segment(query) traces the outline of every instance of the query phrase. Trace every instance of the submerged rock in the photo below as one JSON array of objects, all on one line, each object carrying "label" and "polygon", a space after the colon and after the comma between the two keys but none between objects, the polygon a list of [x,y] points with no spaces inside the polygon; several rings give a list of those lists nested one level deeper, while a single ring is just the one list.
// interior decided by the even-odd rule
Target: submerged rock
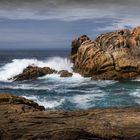
[{"label": "submerged rock", "polygon": [[126,29],[122,30],[119,30],[115,32],[111,32],[103,34],[99,36],[94,40],[89,39],[89,37],[85,36],[85,35],[78,38],[73,41],[72,44],[71,60],[73,63],[73,70],[78,73],[85,77],[92,77],[92,79],[96,79],[111,80],[133,79],[138,78],[140,77],[140,27],[138,27],[131,30]]},{"label": "submerged rock", "polygon": [[72,77],[73,74],[72,73],[67,71],[68,70],[62,70],[57,73],[60,74],[60,77]]},{"label": "submerged rock", "polygon": [[41,111],[44,109],[32,101],[26,99],[22,97],[20,97],[10,94],[0,94],[0,140],[20,140],[18,139],[26,140],[31,140],[35,139],[40,140],[44,139],[45,140],[90,140],[94,139],[99,140],[107,139],[112,140],[140,140],[140,107],[123,108],[97,109],[92,109],[84,111],[69,112],[57,111]]},{"label": "submerged rock", "polygon": [[35,66],[28,66],[28,67],[24,69],[22,73],[14,77],[13,79],[15,79],[15,81],[29,80],[33,79],[37,79],[39,77],[46,76],[44,75],[50,74],[57,73],[57,71],[48,67],[43,67],[43,68]]}]

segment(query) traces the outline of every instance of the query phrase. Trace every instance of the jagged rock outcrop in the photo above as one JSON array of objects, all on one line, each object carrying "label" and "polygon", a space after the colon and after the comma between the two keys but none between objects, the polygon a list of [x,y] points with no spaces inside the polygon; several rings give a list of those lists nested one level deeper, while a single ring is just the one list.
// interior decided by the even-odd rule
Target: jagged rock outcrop
[{"label": "jagged rock outcrop", "polygon": [[17,75],[9,80],[12,80],[17,81],[30,80],[34,80],[38,78],[39,77],[46,76],[44,75],[56,73],[60,75],[60,77],[72,77],[73,74],[72,73],[67,71],[68,70],[63,70],[59,71],[59,72],[55,70],[48,67],[43,67],[43,68],[35,66],[27,66],[29,67],[25,68],[21,74]]},{"label": "jagged rock outcrop", "polygon": [[73,74],[72,73],[67,71],[68,70],[62,70],[57,73],[60,74],[60,77],[72,77]]},{"label": "jagged rock outcrop", "polygon": [[48,67],[43,67],[43,68],[35,66],[28,66],[28,67],[24,69],[22,73],[18,75],[11,79],[15,79],[15,81],[21,81],[26,80],[37,79],[39,77],[46,76],[44,75],[50,74],[57,73],[57,71]]},{"label": "jagged rock outcrop", "polygon": [[0,139],[3,140],[42,140],[90,140],[94,139],[99,140],[108,140],[106,139],[113,140],[140,140],[140,107],[123,108],[117,109],[119,108],[101,109],[93,109],[85,111],[68,112],[58,111],[41,111],[44,109],[35,103],[22,97],[17,96],[9,94],[0,94]]},{"label": "jagged rock outcrop", "polygon": [[92,77],[92,79],[116,80],[128,79],[132,79],[139,78],[140,76],[140,27],[138,27],[131,30],[126,29],[122,30],[119,30],[115,32],[111,32],[103,34],[99,36],[94,40],[89,39],[89,37],[85,36],[85,35],[78,38],[73,41],[72,44],[71,59],[73,63],[73,70],[76,72],[80,73],[82,76],[87,77]]}]

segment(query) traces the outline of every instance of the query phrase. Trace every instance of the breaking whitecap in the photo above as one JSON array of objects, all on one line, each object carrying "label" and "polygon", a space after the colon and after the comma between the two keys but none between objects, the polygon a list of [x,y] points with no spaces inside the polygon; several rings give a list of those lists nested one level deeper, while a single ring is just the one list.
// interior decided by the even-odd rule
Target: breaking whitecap
[{"label": "breaking whitecap", "polygon": [[51,58],[46,59],[48,60],[41,61],[40,59],[40,61],[36,59],[16,59],[12,60],[12,62],[6,64],[1,67],[0,68],[0,81],[9,81],[9,79],[21,73],[22,73],[22,72],[27,66],[31,65],[41,67],[49,67],[56,70],[60,71],[61,70],[65,70],[72,71],[71,66],[72,68],[72,64],[71,64],[69,59],[65,58],[57,57],[53,57]]}]

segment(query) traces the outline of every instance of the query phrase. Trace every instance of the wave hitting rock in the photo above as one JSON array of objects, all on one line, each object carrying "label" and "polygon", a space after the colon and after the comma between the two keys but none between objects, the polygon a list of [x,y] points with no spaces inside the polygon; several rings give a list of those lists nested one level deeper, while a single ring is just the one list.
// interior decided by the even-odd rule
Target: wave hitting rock
[{"label": "wave hitting rock", "polygon": [[30,140],[35,139],[40,140],[44,139],[45,140],[89,140],[94,139],[98,140],[113,139],[120,140],[124,139],[129,140],[136,140],[140,139],[140,107],[123,108],[117,109],[119,108],[101,109],[94,109],[83,111],[70,112],[56,111],[42,111],[45,109],[34,102],[21,97],[10,94],[0,94],[0,140]]},{"label": "wave hitting rock", "polygon": [[115,32],[111,32],[103,34],[99,36],[94,40],[91,40],[88,36],[84,35],[78,38],[74,39],[72,43],[71,60],[74,63],[73,68],[74,72],[80,73],[82,76],[87,77],[92,77],[92,79],[97,80],[120,80],[133,79],[140,78],[140,27],[136,27],[135,29],[129,30],[130,29],[119,30]]},{"label": "wave hitting rock", "polygon": [[29,67],[25,68],[21,74],[17,75],[14,77],[8,80],[13,80],[14,78],[14,81],[18,81],[29,80],[34,80],[38,78],[39,77],[40,77],[51,74],[56,74],[56,73],[60,75],[60,77],[72,77],[73,74],[67,71],[68,70],[63,70],[59,71],[59,72],[55,70],[48,67],[43,67],[43,68],[35,66],[27,66]]}]

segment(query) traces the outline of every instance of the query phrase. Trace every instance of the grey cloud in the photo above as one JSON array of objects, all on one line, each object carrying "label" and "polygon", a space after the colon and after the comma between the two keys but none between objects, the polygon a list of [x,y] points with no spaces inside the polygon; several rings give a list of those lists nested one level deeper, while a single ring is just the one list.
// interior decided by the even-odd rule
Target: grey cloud
[{"label": "grey cloud", "polygon": [[[79,33],[86,33],[90,32],[91,37],[92,35],[91,33],[93,29],[93,35],[97,31],[98,33],[103,31],[114,30],[119,28],[123,28],[126,26],[134,27],[140,25],[140,17],[139,19],[140,7],[139,9],[140,1],[138,0],[122,0],[120,1],[114,0],[68,0],[25,0],[0,0],[0,44],[12,44],[19,46],[26,44],[36,45],[40,44],[44,45],[53,46],[67,46],[68,42],[70,42],[71,37],[75,35],[79,35]],[[45,26],[40,26],[43,24],[34,24],[39,21],[40,22],[45,22]],[[105,25],[103,24],[105,19],[111,19]],[[81,26],[79,25],[86,21],[87,22]],[[28,24],[27,20],[28,21],[32,21],[32,23]],[[101,21],[101,24],[99,25],[98,21]],[[51,20],[50,27],[48,24]],[[94,25],[96,21],[98,25]],[[57,20],[61,23],[56,23]],[[21,23],[17,24],[17,21]],[[55,21],[55,25],[52,25]],[[34,27],[31,29],[32,25]]]},{"label": "grey cloud", "polygon": [[95,16],[98,17],[103,16],[101,17],[108,16],[114,16],[114,12],[115,13],[120,10],[123,6],[122,5],[118,5],[112,2],[110,1],[112,0],[104,0],[104,4],[99,1],[95,0],[91,1],[91,0],[86,1],[82,0],[73,0],[69,1],[63,0],[39,0],[41,1],[33,0],[24,1],[20,0],[21,1],[15,0],[10,1],[12,0],[7,1],[1,0],[0,3],[0,16],[1,18],[16,19],[37,19],[41,20],[50,19],[71,20],[83,19],[94,18]]},{"label": "grey cloud", "polygon": [[132,0],[134,1],[130,0],[0,0],[0,3],[5,4],[11,4],[13,5],[18,4],[16,5],[25,4],[30,4],[28,3],[33,4],[51,4],[64,5],[68,5],[72,4],[70,5],[76,4],[80,5],[81,4],[85,4],[83,5],[88,4],[98,4],[96,3],[100,4],[104,5],[104,4],[108,3],[123,4],[121,3],[126,4],[133,4],[140,3],[140,1],[138,0]]},{"label": "grey cloud", "polygon": [[113,25],[115,26],[113,27],[119,28],[123,27],[125,23],[126,24],[130,24],[131,26],[135,26],[139,24],[140,22],[139,18],[139,14],[140,10],[139,11],[140,1],[138,0],[108,0],[57,0],[0,0],[0,19],[9,19],[16,20],[14,19],[22,20],[20,19],[41,20],[46,20],[51,19],[66,21],[74,21],[84,19],[94,19],[106,17],[111,18],[115,18],[119,21]]},{"label": "grey cloud", "polygon": [[95,5],[101,7],[107,7],[116,5],[117,6],[123,5],[124,6],[139,6],[140,2],[139,0],[117,0],[119,1],[115,0],[0,0],[0,5],[1,9],[8,9],[21,8],[38,9],[42,10],[41,9],[45,10],[50,9],[58,9],[63,7],[68,8],[68,7],[73,9],[75,7],[87,8],[95,6]]}]

